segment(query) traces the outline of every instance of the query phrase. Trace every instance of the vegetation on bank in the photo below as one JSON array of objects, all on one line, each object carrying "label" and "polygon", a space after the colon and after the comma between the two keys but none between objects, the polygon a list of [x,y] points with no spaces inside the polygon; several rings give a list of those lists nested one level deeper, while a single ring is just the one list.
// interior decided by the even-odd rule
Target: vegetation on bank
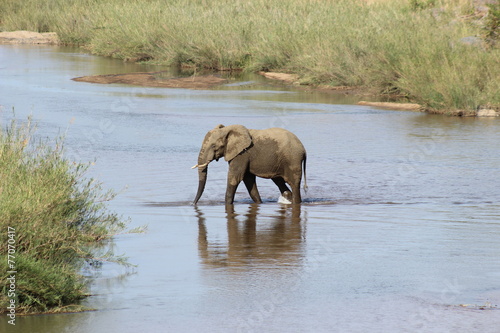
[{"label": "vegetation on bank", "polygon": [[124,258],[115,256],[106,250],[106,241],[115,234],[124,230],[125,224],[117,215],[106,211],[105,202],[113,198],[113,193],[102,191],[100,184],[93,179],[85,179],[84,175],[89,166],[72,162],[63,157],[63,149],[61,140],[56,141],[54,148],[47,140],[37,140],[34,135],[35,127],[29,122],[20,124],[13,121],[9,126],[0,129],[0,240],[2,245],[0,249],[0,269],[2,282],[2,291],[0,295],[0,312],[14,313],[72,311],[79,310],[78,301],[86,296],[86,280],[82,274],[82,269],[90,265],[94,266],[105,260],[114,261],[127,265]]},{"label": "vegetation on bank", "polygon": [[299,74],[301,84],[320,84],[366,88],[375,93],[409,99],[432,109],[473,111],[480,106],[500,107],[500,59],[499,30],[500,14],[499,5],[489,4],[489,13],[479,11],[474,5],[482,1],[458,0],[335,0],[328,1],[300,0],[253,0],[243,1],[221,0],[208,1],[200,0],[148,0],[67,0],[27,1],[5,0],[0,5],[0,30],[15,30],[56,31],[64,43],[82,45],[95,54],[136,61],[149,61],[162,64],[195,66],[219,70],[230,69],[284,71]]}]

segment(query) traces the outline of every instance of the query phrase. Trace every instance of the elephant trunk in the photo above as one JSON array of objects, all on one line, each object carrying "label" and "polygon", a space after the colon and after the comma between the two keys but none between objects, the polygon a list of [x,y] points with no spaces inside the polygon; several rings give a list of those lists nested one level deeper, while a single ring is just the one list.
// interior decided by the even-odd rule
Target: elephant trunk
[{"label": "elephant trunk", "polygon": [[197,193],[194,201],[193,203],[195,206],[202,195],[206,184],[207,178],[208,169],[208,165],[211,161],[212,160],[211,156],[207,156],[207,150],[203,146],[199,153],[198,160],[198,164],[193,167],[198,169],[198,173],[199,183]]},{"label": "elephant trunk", "polygon": [[206,184],[207,178],[208,166],[206,166],[198,169],[199,183],[197,193],[193,203],[195,206],[202,195]]}]

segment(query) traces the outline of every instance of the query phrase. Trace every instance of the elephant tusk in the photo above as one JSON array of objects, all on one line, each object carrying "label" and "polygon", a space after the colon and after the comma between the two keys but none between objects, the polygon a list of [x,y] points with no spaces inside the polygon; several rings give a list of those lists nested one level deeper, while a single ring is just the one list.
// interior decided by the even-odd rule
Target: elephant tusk
[{"label": "elephant tusk", "polygon": [[200,168],[202,168],[208,165],[209,163],[208,161],[207,163],[199,165],[198,164],[193,166],[192,168],[191,166],[191,169]]}]

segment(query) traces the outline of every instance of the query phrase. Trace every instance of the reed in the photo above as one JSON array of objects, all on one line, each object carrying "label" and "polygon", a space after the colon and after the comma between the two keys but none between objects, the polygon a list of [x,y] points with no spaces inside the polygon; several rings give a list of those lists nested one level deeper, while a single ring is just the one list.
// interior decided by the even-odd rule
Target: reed
[{"label": "reed", "polygon": [[[414,100],[430,108],[445,110],[473,110],[483,104],[499,105],[500,49],[495,42],[482,42],[499,36],[497,20],[481,20],[470,1],[434,0],[346,0],[326,1],[304,0],[255,0],[241,1],[219,0],[164,1],[114,0],[101,1],[91,0],[75,1],[53,0],[42,2],[34,0],[19,1],[5,0],[0,5],[0,27],[5,30],[28,29],[58,32],[63,42],[81,44],[93,53],[128,60],[145,60],[159,64],[193,66],[222,70],[231,69],[284,71],[300,74],[302,84],[320,84],[363,87],[376,93]],[[475,36],[481,42],[468,46],[461,38]]]}]

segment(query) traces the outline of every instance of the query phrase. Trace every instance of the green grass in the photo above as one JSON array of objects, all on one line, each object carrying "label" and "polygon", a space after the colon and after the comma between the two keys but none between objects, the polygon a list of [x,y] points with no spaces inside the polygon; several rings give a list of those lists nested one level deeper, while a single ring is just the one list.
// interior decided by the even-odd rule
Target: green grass
[{"label": "green grass", "polygon": [[[500,106],[500,49],[495,41],[498,37],[497,7],[492,7],[489,19],[482,19],[475,12],[471,1],[433,0],[397,0],[375,1],[368,5],[362,0],[315,1],[311,0],[253,0],[243,1],[221,0],[206,1],[156,0],[93,0],[73,1],[61,0],[35,1],[4,0],[0,5],[0,28],[6,30],[21,30],[56,31],[64,43],[82,44],[92,53],[128,60],[147,59],[158,64],[195,66],[219,70],[223,69],[266,70],[292,72],[300,75],[302,84],[320,84],[361,87],[375,93],[396,96],[418,102],[429,108],[448,111],[459,110],[473,111],[481,105]],[[460,39],[475,35],[484,39],[484,45],[476,46],[463,44]]]},{"label": "green grass", "polygon": [[[35,127],[29,121],[23,124],[13,121],[9,126],[0,129],[0,229],[1,253],[0,270],[3,282],[10,276],[9,271],[16,270],[15,297],[9,297],[9,286],[3,283],[0,298],[0,312],[6,312],[10,299],[16,299],[16,313],[31,312],[50,312],[68,310],[67,306],[77,304],[79,300],[86,296],[86,281],[81,273],[84,266],[98,261],[106,241],[115,234],[124,230],[126,224],[115,214],[108,212],[104,203],[113,198],[114,193],[102,191],[101,184],[93,179],[85,179],[85,173],[89,166],[72,162],[64,158],[62,139],[52,144],[46,140],[37,140],[34,135]],[[125,258],[113,256],[110,252],[104,260],[116,261],[126,264]],[[9,237],[9,230],[14,230]]]}]

